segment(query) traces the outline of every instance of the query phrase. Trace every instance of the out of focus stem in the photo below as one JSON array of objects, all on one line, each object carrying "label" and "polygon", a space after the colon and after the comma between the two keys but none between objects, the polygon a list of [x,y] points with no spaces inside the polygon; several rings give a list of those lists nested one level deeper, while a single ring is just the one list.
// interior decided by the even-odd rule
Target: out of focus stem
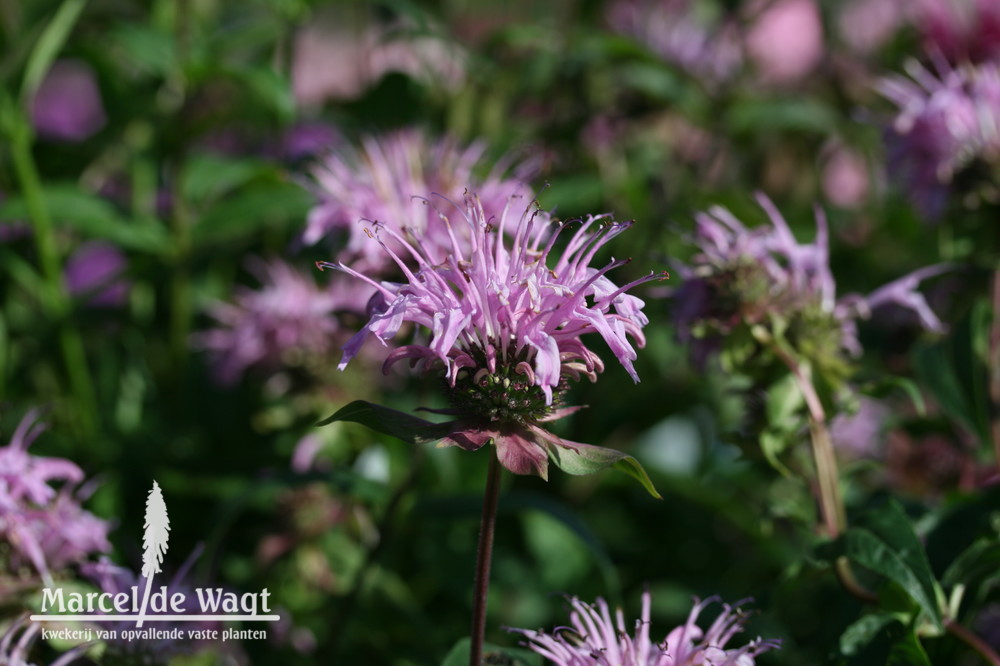
[{"label": "out of focus stem", "polygon": [[64,286],[60,260],[51,219],[44,197],[39,176],[31,150],[31,131],[24,119],[21,117],[11,123],[10,148],[15,171],[31,218],[38,259],[46,288],[43,301],[47,314],[57,327],[59,344],[71,391],[76,401],[76,415],[84,436],[94,438],[98,430],[98,413],[96,396],[87,362],[82,338],[69,320],[70,301]]},{"label": "out of focus stem", "polygon": [[991,300],[993,318],[989,333],[988,364],[990,376],[990,410],[992,441],[995,455],[995,463],[1000,467],[1000,264],[994,269]]},{"label": "out of focus stem", "polygon": [[[820,510],[824,526],[829,537],[834,540],[847,529],[846,512],[839,484],[839,473],[824,406],[810,378],[794,360],[782,352],[778,353],[789,367],[805,400],[810,418],[811,443],[816,470]],[[858,582],[847,558],[841,555],[834,563],[835,574],[847,592],[862,601],[872,604],[878,600],[877,596]]]},{"label": "out of focus stem", "polygon": [[179,185],[181,170],[177,168],[173,194],[172,230],[174,253],[170,284],[171,317],[170,324],[170,340],[175,372],[179,382],[183,378],[187,360],[192,310],[192,298],[189,269],[191,241],[190,222]]},{"label": "out of focus stem", "polygon": [[992,666],[1000,666],[1000,658],[990,645],[970,630],[950,618],[944,622],[946,630],[958,639],[974,650],[982,657],[984,661]]},{"label": "out of focus stem", "polygon": [[491,562],[500,484],[501,466],[494,451],[489,451],[490,462],[484,499],[477,551],[470,650],[469,666],[481,666],[483,652]]}]

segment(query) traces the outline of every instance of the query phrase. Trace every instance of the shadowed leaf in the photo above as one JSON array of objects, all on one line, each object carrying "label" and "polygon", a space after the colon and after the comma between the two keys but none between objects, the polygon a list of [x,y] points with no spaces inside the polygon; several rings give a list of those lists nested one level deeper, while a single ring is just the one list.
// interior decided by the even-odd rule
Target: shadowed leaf
[{"label": "shadowed leaf", "polygon": [[316,425],[322,426],[339,421],[344,421],[362,424],[378,432],[392,436],[409,443],[418,444],[434,442],[446,436],[454,430],[454,422],[433,423],[405,413],[365,401],[358,400],[348,404],[326,419]]}]

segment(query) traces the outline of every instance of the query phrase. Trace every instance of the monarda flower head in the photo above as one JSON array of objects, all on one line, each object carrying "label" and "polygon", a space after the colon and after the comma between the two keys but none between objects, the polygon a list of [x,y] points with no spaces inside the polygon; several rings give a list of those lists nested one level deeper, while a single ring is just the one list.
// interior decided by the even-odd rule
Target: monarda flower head
[{"label": "monarda flower head", "polygon": [[715,21],[703,11],[704,5],[688,0],[613,0],[606,11],[607,22],[614,31],[632,37],[665,61],[691,74],[710,87],[716,86],[733,78],[742,66],[744,56],[739,32],[735,23],[724,19]]},{"label": "monarda flower head", "polygon": [[674,295],[676,321],[681,338],[695,341],[692,351],[697,362],[703,363],[711,353],[726,349],[743,355],[729,360],[742,363],[749,359],[743,357],[754,353],[762,333],[775,339],[780,338],[789,350],[824,370],[844,373],[844,356],[857,356],[862,352],[857,336],[857,320],[868,317],[873,309],[892,302],[916,313],[925,329],[941,332],[944,326],[916,288],[922,280],[947,270],[944,266],[925,267],[878,289],[866,297],[856,293],[836,298],[836,286],[829,264],[828,229],[823,213],[817,212],[817,234],[814,243],[799,243],[784,218],[767,198],[760,195],[759,202],[772,224],[749,229],[729,211],[717,206],[697,216],[693,242],[699,250],[691,263],[681,269],[685,282]]},{"label": "monarda flower head", "polygon": [[[333,236],[346,236],[346,245],[340,254],[341,259],[369,275],[387,276],[396,269],[389,255],[369,240],[366,230],[376,223],[388,223],[413,242],[418,238],[424,252],[438,264],[451,247],[449,232],[432,206],[426,205],[426,198],[436,195],[453,200],[460,200],[467,188],[477,192],[487,210],[500,210],[511,195],[530,196],[530,190],[523,181],[535,172],[534,164],[524,163],[514,167],[512,177],[505,176],[510,160],[501,160],[492,167],[484,157],[485,143],[464,145],[451,138],[433,139],[418,130],[404,130],[381,136],[369,136],[355,149],[344,147],[331,155],[313,171],[319,203],[309,214],[302,241],[311,245]],[[385,240],[395,251],[406,253],[392,239]]]},{"label": "monarda flower head", "polygon": [[[643,327],[648,323],[641,300],[626,293],[631,288],[662,276],[651,274],[618,288],[606,274],[628,260],[613,260],[598,269],[590,265],[599,249],[630,226],[599,215],[560,224],[516,196],[508,200],[494,219],[477,196],[467,195],[456,226],[446,214],[439,217],[452,242],[445,260],[437,262],[417,239],[413,244],[391,225],[378,225],[368,233],[396,263],[407,279],[402,283],[379,282],[344,264],[320,263],[320,267],[336,268],[367,282],[378,290],[370,305],[371,319],[344,348],[342,369],[371,335],[387,345],[407,321],[426,331],[426,339],[394,350],[385,361],[386,368],[405,358],[423,370],[442,371],[455,422],[439,425],[442,443],[474,451],[492,440],[503,465],[515,473],[547,476],[547,461],[550,456],[564,469],[598,456],[613,457],[604,467],[624,458],[621,453],[561,440],[538,425],[574,411],[560,406],[568,381],[586,377],[592,380],[605,368],[600,357],[583,343],[583,334],[599,334],[635,382],[635,347],[644,345]],[[554,247],[566,234],[571,234],[560,253]],[[402,247],[403,257],[392,248]]]},{"label": "monarda flower head", "polygon": [[259,289],[237,288],[233,302],[216,302],[209,306],[208,312],[215,320],[215,327],[194,334],[192,341],[195,346],[207,351],[211,359],[214,378],[222,385],[229,386],[236,384],[250,368],[271,373],[323,355],[335,349],[332,341],[341,333],[335,312],[363,310],[364,304],[370,296],[370,291],[361,285],[337,285],[338,289],[318,287],[311,276],[282,261],[253,258],[247,264],[250,271],[259,278],[261,285]]},{"label": "monarda flower head", "polygon": [[1000,162],[1000,63],[988,62],[977,65],[965,64],[954,68],[939,60],[936,75],[913,60],[906,65],[909,77],[895,76],[884,78],[878,85],[879,91],[899,107],[887,136],[889,164],[893,173],[927,218],[935,218],[941,215],[957,175],[976,161],[996,167]]},{"label": "monarda flower head", "polygon": [[[83,509],[80,502],[89,494],[87,490],[71,491],[84,477],[82,470],[69,460],[34,456],[26,451],[46,426],[37,422],[39,410],[31,410],[23,418],[7,446],[0,447],[0,539],[11,546],[6,556],[0,555],[0,570],[17,571],[23,563],[30,563],[46,583],[51,583],[51,575],[70,565],[80,563],[93,554],[110,551],[111,546],[107,539],[110,524]],[[63,483],[60,488],[53,487],[53,482]]]},{"label": "monarda flower head", "polygon": [[595,604],[588,604],[574,597],[569,599],[571,607],[571,626],[558,628],[551,633],[522,629],[509,629],[527,638],[525,645],[557,666],[753,666],[759,654],[780,647],[780,641],[757,638],[740,647],[726,648],[735,635],[743,631],[748,615],[737,605],[722,604],[722,611],[706,631],[696,624],[700,613],[718,598],[711,598],[695,603],[686,622],[670,631],[662,641],[657,642],[650,638],[650,593],[643,593],[641,618],[635,622],[634,633],[630,635],[621,610],[617,610],[613,619],[607,603],[599,598]]}]

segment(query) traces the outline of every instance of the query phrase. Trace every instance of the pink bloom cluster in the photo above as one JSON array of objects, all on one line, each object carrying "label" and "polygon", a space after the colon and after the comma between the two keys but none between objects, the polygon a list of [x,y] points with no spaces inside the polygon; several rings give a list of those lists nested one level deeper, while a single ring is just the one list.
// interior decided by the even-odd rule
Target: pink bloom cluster
[{"label": "pink bloom cluster", "polygon": [[[443,367],[453,408],[448,411],[461,417],[441,443],[475,450],[492,441],[502,464],[514,473],[547,476],[547,458],[555,446],[570,450],[576,455],[603,455],[595,447],[564,441],[540,428],[538,423],[559,418],[573,410],[557,409],[568,379],[595,378],[604,368],[601,358],[584,344],[582,336],[596,332],[606,343],[634,381],[638,381],[633,343],[641,347],[645,340],[641,329],[648,323],[641,300],[626,293],[629,289],[660,276],[648,275],[618,288],[606,274],[628,260],[612,260],[599,269],[589,265],[604,244],[631,226],[598,216],[560,224],[516,196],[507,200],[502,208],[488,212],[482,199],[467,194],[457,225],[441,212],[438,221],[450,241],[450,252],[443,258],[417,235],[412,241],[391,225],[377,225],[368,234],[393,260],[407,280],[400,283],[380,282],[343,263],[319,263],[359,278],[378,291],[371,301],[369,322],[345,346],[340,368],[345,367],[372,335],[386,346],[407,322],[415,325],[426,338],[394,350],[386,359],[384,369],[404,358],[426,370]],[[577,226],[560,253],[554,249],[564,230]]]},{"label": "pink bloom cluster", "polygon": [[[685,282],[675,294],[675,316],[681,336],[690,339],[695,328],[707,326],[712,331],[699,339],[694,353],[700,361],[722,342],[720,337],[739,325],[768,324],[775,315],[789,321],[798,316],[814,325],[825,319],[837,342],[836,347],[852,355],[861,354],[861,347],[857,338],[856,321],[869,316],[872,309],[891,303],[903,306],[915,312],[926,329],[941,332],[945,327],[916,288],[922,280],[948,270],[945,266],[926,267],[885,285],[866,296],[851,293],[837,300],[835,282],[829,266],[829,234],[825,216],[817,210],[817,234],[814,243],[799,243],[784,218],[769,199],[760,195],[757,200],[770,219],[770,226],[749,228],[726,209],[718,206],[697,215],[694,243],[699,250],[691,264],[680,269]],[[812,331],[811,339],[826,339],[822,332]]]},{"label": "pink bloom cluster", "polygon": [[[83,473],[77,465],[65,459],[36,457],[26,451],[46,426],[37,422],[38,410],[31,410],[21,421],[7,446],[0,448],[0,535],[13,547],[11,567],[29,562],[44,579],[49,580],[52,572],[59,571],[69,565],[79,563],[92,554],[110,551],[108,539],[109,524],[84,510],[80,504],[82,492],[72,493],[71,488],[83,479]],[[53,487],[53,482],[65,482],[62,488]]]},{"label": "pink bloom cluster", "polygon": [[84,141],[103,128],[107,120],[96,77],[92,68],[84,62],[76,60],[57,60],[52,66],[39,86],[31,105],[32,124],[40,136],[58,141],[75,142]]},{"label": "pink bloom cluster", "polygon": [[256,258],[248,267],[263,283],[260,289],[244,288],[238,291],[233,302],[218,302],[210,307],[209,314],[218,322],[215,327],[195,335],[193,342],[197,346],[208,351],[212,358],[215,377],[222,385],[233,385],[250,368],[269,371],[288,366],[289,356],[307,354],[324,354],[332,349],[340,328],[335,314],[337,310],[362,311],[369,294],[348,285],[338,283],[335,287],[319,288],[310,276],[279,260],[267,262]]},{"label": "pink bloom cluster", "polygon": [[558,666],[753,666],[756,656],[781,646],[777,640],[764,640],[759,637],[738,648],[726,648],[734,636],[743,630],[747,616],[738,606],[722,605],[723,610],[706,631],[696,624],[700,613],[717,599],[712,598],[696,602],[684,624],[671,630],[663,641],[655,642],[650,636],[650,614],[651,598],[648,591],[643,594],[641,618],[635,622],[634,634],[630,634],[621,609],[617,610],[613,619],[607,603],[600,597],[593,606],[574,597],[569,600],[572,608],[570,618],[571,626],[558,628],[551,633],[521,629],[509,629],[526,637],[528,647]]},{"label": "pink bloom cluster", "polygon": [[449,233],[433,206],[428,205],[427,197],[435,195],[459,202],[468,190],[476,192],[487,210],[501,210],[509,197],[516,194],[528,197],[532,194],[524,182],[537,169],[530,163],[519,164],[513,171],[513,177],[505,177],[509,165],[503,160],[484,174],[489,165],[484,158],[485,145],[480,143],[464,146],[452,139],[433,140],[418,130],[406,130],[379,137],[367,137],[357,150],[343,149],[328,158],[313,171],[319,203],[309,214],[303,240],[310,245],[337,235],[346,236],[346,246],[339,256],[360,271],[380,273],[393,270],[391,258],[368,238],[366,229],[377,222],[388,223],[410,239],[419,238],[434,261],[441,261],[450,246]]},{"label": "pink bloom cluster", "polygon": [[914,61],[907,64],[908,77],[896,76],[883,79],[879,85],[880,92],[896,104],[899,110],[892,124],[888,139],[890,168],[902,181],[913,198],[931,218],[942,212],[948,189],[954,175],[977,158],[995,164],[1000,157],[1000,61],[974,65],[967,64],[953,69],[942,62],[937,63],[941,74],[935,75]]},{"label": "pink bloom cluster", "polygon": [[743,51],[739,31],[735,23],[709,20],[699,15],[697,3],[690,0],[617,0],[610,4],[607,14],[608,24],[616,31],[634,38],[666,61],[710,83],[720,83],[730,79],[739,71],[743,61]]},{"label": "pink bloom cluster", "polygon": [[[217,620],[201,620],[173,621],[158,620],[156,625],[166,632],[180,628],[182,639],[160,638],[145,638],[137,640],[113,639],[106,641],[105,656],[111,662],[162,664],[179,655],[189,655],[209,646],[213,641],[186,638],[189,630],[218,630],[222,625]],[[147,582],[137,573],[128,568],[115,565],[104,556],[96,562],[88,562],[81,567],[82,574],[92,581],[102,592],[114,595],[131,592],[134,586],[142,593]],[[171,594],[182,593],[189,599],[195,599],[195,590],[188,580],[190,571],[204,549],[200,544],[186,559],[182,565],[167,582],[159,583],[167,586]],[[121,637],[125,629],[135,629],[135,622],[131,620],[101,622],[103,628],[117,630],[117,636]],[[198,610],[192,603],[185,607],[184,614],[197,614]],[[146,608],[146,614],[152,616],[170,614]]]},{"label": "pink bloom cluster", "polygon": [[989,60],[1000,60],[1000,4],[993,0],[919,0],[913,4],[914,20],[923,36],[928,52],[940,52],[952,62],[983,62]]},{"label": "pink bloom cluster", "polygon": [[[7,666],[35,666],[28,659],[32,648],[42,635],[43,624],[31,621],[26,613],[8,625],[0,639],[0,664]],[[48,662],[48,666],[68,666],[78,662],[88,650],[92,647],[93,643],[83,643],[72,648],[52,661]]]},{"label": "pink bloom cluster", "polygon": [[[517,198],[509,199],[496,219],[489,217],[480,198],[468,195],[457,228],[444,213],[439,218],[451,240],[451,252],[443,261],[429,253],[419,238],[413,245],[391,225],[377,226],[371,236],[397,264],[408,280],[404,283],[379,283],[344,263],[320,265],[338,269],[367,282],[377,290],[383,301],[364,328],[345,346],[341,369],[354,357],[370,334],[385,344],[393,339],[405,321],[415,323],[431,331],[429,342],[400,347],[387,358],[386,366],[405,358],[421,363],[440,362],[452,387],[462,369],[497,374],[499,366],[509,366],[544,393],[547,405],[552,403],[553,392],[564,375],[593,377],[604,368],[600,358],[582,343],[582,334],[599,333],[634,381],[639,381],[632,362],[637,357],[629,337],[642,346],[645,341],[641,328],[649,322],[641,310],[643,301],[624,292],[659,276],[650,275],[618,288],[605,274],[628,260],[613,260],[598,270],[589,266],[598,249],[631,225],[612,221],[605,216],[592,216],[582,221],[557,260],[550,261],[558,236],[574,223],[556,224],[548,215],[529,206],[521,209]],[[462,243],[458,238],[462,228],[470,241]],[[390,245],[405,248],[405,260]]]}]

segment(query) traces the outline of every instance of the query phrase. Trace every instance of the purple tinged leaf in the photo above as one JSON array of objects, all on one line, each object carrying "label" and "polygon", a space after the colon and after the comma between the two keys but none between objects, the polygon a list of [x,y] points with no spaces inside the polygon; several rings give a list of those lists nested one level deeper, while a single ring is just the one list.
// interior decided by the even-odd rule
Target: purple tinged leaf
[{"label": "purple tinged leaf", "polygon": [[365,401],[358,400],[348,404],[326,419],[316,425],[322,426],[341,421],[360,423],[378,432],[392,436],[412,444],[432,443],[448,436],[455,430],[455,422],[433,423],[405,413]]}]

